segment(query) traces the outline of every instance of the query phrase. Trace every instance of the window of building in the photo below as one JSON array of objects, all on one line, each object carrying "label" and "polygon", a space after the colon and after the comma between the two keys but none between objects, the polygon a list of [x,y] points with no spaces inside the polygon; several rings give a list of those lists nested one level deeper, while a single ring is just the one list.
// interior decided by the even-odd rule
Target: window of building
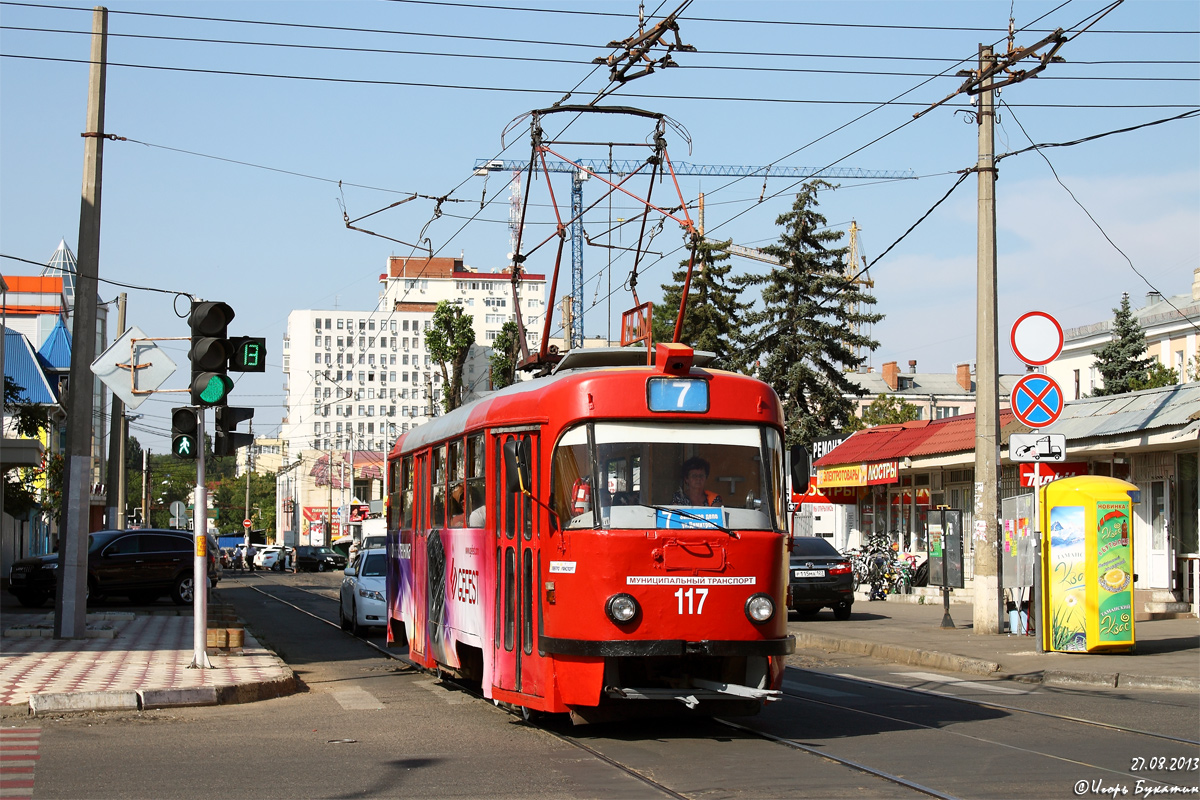
[{"label": "window of building", "polygon": [[[342,331],[343,327],[343,320],[339,318],[337,321],[337,329]],[[339,343],[340,345],[340,341],[339,339]]]},{"label": "window of building", "polygon": [[319,334],[315,338],[314,347],[320,347],[321,345],[322,338]]},{"label": "window of building", "polygon": [[1078,369],[1073,370],[1074,394],[1074,399],[1080,399],[1081,385],[1080,370]]},{"label": "window of building", "polygon": [[375,330],[375,321],[374,319],[370,319],[369,321],[368,319],[368,330],[373,331]]},{"label": "window of building", "polygon": [[960,406],[937,406],[935,416],[936,419],[942,419],[956,416],[961,413]]}]

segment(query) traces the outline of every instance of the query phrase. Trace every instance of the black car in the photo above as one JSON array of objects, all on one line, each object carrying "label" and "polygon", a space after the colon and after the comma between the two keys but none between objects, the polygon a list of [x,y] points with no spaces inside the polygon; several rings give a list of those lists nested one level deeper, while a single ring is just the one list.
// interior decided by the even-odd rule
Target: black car
[{"label": "black car", "polygon": [[801,614],[812,615],[826,607],[832,608],[835,618],[841,620],[849,619],[854,598],[854,585],[851,565],[848,558],[840,554],[827,540],[817,537],[795,537],[791,553],[789,567],[789,582],[787,594],[787,606]]},{"label": "black car", "polygon": [[347,563],[346,557],[329,547],[319,546],[297,546],[296,551],[296,562],[300,570],[311,571],[322,571],[341,570],[345,568]]},{"label": "black car", "polygon": [[[88,535],[87,578],[88,600],[93,602],[106,595],[125,596],[138,603],[149,603],[168,593],[176,604],[183,605],[193,602],[194,585],[193,538],[191,532],[165,529],[138,529],[129,531],[111,530],[96,532]],[[55,594],[59,564],[58,553],[19,559],[10,568],[9,589],[25,607],[38,608]],[[220,577],[216,543],[208,536],[208,577],[214,585]]]}]

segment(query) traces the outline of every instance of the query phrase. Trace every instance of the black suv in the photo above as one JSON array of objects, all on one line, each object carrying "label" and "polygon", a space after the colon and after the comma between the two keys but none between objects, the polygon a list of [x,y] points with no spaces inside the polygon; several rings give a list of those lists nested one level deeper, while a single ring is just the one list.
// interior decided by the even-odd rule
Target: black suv
[{"label": "black suv", "polygon": [[297,546],[295,556],[297,565],[300,570],[315,571],[340,570],[346,568],[347,558],[328,547],[308,546]]},{"label": "black suv", "polygon": [[[139,529],[130,531],[108,530],[88,534],[87,598],[93,602],[106,595],[126,596],[136,603],[149,603],[168,593],[177,605],[192,603],[194,590],[193,541],[191,532],[163,529]],[[17,560],[10,569],[9,590],[25,607],[38,608],[55,593],[59,558],[56,553]],[[214,585],[219,578],[216,542],[208,536],[208,577]]]}]

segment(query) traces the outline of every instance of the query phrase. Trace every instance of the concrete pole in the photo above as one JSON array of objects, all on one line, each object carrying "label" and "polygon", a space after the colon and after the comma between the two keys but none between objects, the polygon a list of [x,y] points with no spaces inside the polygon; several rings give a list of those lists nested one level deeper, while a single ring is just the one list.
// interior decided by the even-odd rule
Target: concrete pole
[{"label": "concrete pole", "polygon": [[[1000,634],[1003,602],[999,576],[998,474],[999,445],[997,311],[996,288],[997,281],[994,129],[995,117],[991,78],[982,82],[977,119],[979,129],[977,173],[978,188],[976,430],[974,486],[974,524],[972,535],[974,554],[974,590],[973,613],[974,631],[983,634]],[[993,63],[991,46],[980,45],[979,65],[980,73]]]},{"label": "concrete pole", "polygon": [[94,377],[90,369],[95,353],[98,293],[97,289],[101,212],[101,192],[108,9],[97,6],[94,11],[87,113],[85,128],[85,156],[79,227],[76,290],[73,318],[66,451],[64,463],[62,525],[60,530],[59,563],[54,629],[55,638],[82,638],[86,635],[87,545],[90,523],[90,504],[92,475],[93,397]]},{"label": "concrete pole", "polygon": [[[123,401],[113,392],[111,406],[109,460],[106,479],[108,504],[107,509],[107,524],[109,528],[122,530],[126,528],[125,516],[126,500],[126,477],[125,458],[127,433]],[[126,307],[127,293],[121,292],[118,298],[118,307],[117,338],[125,332],[126,324]]]}]

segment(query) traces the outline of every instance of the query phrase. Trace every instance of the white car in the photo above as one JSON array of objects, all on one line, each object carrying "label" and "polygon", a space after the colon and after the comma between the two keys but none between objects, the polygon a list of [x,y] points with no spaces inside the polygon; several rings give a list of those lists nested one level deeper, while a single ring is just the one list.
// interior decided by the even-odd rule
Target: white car
[{"label": "white car", "polygon": [[373,548],[359,551],[345,569],[340,591],[339,617],[342,629],[351,631],[357,636],[363,634],[365,628],[372,626],[384,626],[386,622],[386,584],[387,554],[385,548]]},{"label": "white car", "polygon": [[257,552],[254,559],[255,566],[260,569],[274,570],[278,570],[282,569],[282,548],[278,546],[257,547]]}]

